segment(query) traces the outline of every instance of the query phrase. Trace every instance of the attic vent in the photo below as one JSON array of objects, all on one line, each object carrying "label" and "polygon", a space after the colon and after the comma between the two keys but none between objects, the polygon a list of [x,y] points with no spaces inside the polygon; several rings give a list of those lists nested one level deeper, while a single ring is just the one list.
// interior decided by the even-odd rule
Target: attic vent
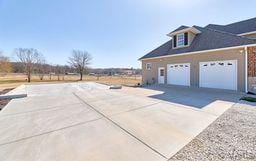
[{"label": "attic vent", "polygon": [[213,66],[216,64],[214,63],[209,64],[212,66]]},{"label": "attic vent", "polygon": [[225,64],[223,63],[219,63],[219,65],[223,66]]},{"label": "attic vent", "polygon": [[234,65],[232,63],[228,63],[228,65]]}]

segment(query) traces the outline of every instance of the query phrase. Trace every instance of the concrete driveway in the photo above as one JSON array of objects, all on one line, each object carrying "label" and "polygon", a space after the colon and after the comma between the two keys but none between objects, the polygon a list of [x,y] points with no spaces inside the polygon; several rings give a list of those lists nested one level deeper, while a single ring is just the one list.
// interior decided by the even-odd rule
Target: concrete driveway
[{"label": "concrete driveway", "polygon": [[72,160],[81,161],[87,160],[122,161],[161,161],[167,160],[189,142],[210,124],[227,109],[231,107],[241,96],[242,94],[225,91],[195,89],[180,87],[153,86],[149,88],[131,88],[125,87],[120,90],[109,90],[107,86],[94,83],[74,83],[24,86],[11,93],[19,93],[26,92],[29,96],[25,98],[12,100],[0,113],[0,160],[11,161],[33,161],[37,160],[44,161],[68,161]]}]

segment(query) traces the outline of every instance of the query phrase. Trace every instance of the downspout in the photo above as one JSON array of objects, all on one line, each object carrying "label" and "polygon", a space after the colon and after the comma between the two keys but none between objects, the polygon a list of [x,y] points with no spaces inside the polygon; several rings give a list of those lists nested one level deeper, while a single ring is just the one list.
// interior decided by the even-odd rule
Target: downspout
[{"label": "downspout", "polygon": [[245,91],[247,94],[248,90],[248,53],[247,46],[245,46]]}]

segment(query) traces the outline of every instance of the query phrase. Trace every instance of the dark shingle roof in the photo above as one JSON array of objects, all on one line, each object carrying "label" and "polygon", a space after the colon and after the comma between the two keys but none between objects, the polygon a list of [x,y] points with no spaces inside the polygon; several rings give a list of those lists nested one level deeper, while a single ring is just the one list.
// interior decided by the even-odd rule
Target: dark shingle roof
[{"label": "dark shingle roof", "polygon": [[181,30],[185,29],[190,28],[190,27],[182,25],[182,26],[179,27],[171,32],[171,33]]},{"label": "dark shingle roof", "polygon": [[226,25],[222,25],[210,24],[205,27],[205,28],[209,28],[213,29],[227,32],[235,34],[239,34],[251,32],[256,31],[256,17],[254,18],[253,18],[246,20],[230,24]]},{"label": "dark shingle roof", "polygon": [[222,48],[238,46],[252,44],[256,43],[256,40],[250,39],[240,36],[238,36],[234,34],[224,32],[215,30],[208,28],[204,28],[197,26],[192,26],[201,31],[201,33],[196,35],[190,46],[182,48],[174,49],[172,47],[172,39],[161,46],[142,57],[139,59],[151,58],[160,56],[175,55],[181,54],[183,53],[200,51],[207,50]]}]

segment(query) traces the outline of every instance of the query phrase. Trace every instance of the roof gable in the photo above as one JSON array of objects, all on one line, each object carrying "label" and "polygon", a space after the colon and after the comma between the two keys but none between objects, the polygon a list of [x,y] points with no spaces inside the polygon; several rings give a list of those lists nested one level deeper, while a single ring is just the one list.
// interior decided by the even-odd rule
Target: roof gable
[{"label": "roof gable", "polygon": [[192,26],[193,27],[184,26],[180,26],[180,27],[176,29],[168,34],[167,35],[167,36],[171,36],[172,37],[174,35],[181,33],[187,32],[191,32],[195,34],[197,34],[201,32],[201,31],[197,29]]},{"label": "roof gable", "polygon": [[186,26],[183,25],[179,27],[171,32],[171,33],[175,32],[189,28],[190,27]]}]

